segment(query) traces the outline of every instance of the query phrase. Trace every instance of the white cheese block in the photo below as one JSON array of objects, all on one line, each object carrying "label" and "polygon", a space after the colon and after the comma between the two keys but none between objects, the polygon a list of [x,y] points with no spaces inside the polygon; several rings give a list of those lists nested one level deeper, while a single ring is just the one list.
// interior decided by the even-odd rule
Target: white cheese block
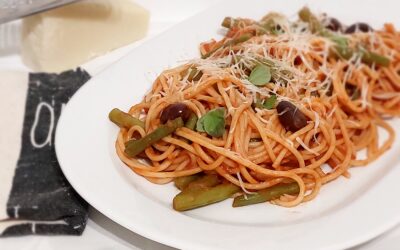
[{"label": "white cheese block", "polygon": [[22,33],[22,43],[21,52],[24,63],[29,67],[35,71],[52,72],[58,72],[74,68],[97,56],[104,54],[109,51],[133,42],[144,37],[147,31],[149,22],[149,12],[133,2],[129,0],[86,0],[55,9],[28,17],[23,20]]}]

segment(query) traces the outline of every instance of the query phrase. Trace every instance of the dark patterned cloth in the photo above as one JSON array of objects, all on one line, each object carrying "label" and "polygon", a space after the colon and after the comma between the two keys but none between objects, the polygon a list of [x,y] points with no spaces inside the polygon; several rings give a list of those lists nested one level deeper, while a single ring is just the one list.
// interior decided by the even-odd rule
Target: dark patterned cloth
[{"label": "dark patterned cloth", "polygon": [[55,154],[54,141],[55,129],[59,118],[64,106],[75,92],[90,78],[89,73],[79,69],[68,71],[58,74],[34,73],[29,75],[29,83],[26,102],[22,136],[22,142],[20,154],[16,168],[11,191],[9,195],[7,206],[7,213],[10,219],[21,223],[9,227],[3,231],[2,236],[14,236],[34,234],[49,235],[81,235],[88,220],[88,205],[72,188],[62,173]]}]

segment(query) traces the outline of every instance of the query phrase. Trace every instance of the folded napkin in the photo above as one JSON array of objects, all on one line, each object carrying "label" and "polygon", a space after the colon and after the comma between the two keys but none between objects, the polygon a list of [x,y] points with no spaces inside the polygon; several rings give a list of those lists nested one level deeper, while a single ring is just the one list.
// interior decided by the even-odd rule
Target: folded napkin
[{"label": "folded napkin", "polygon": [[[54,147],[54,135],[58,120],[64,106],[70,98],[90,77],[86,71],[79,69],[56,74],[38,73],[30,74],[26,92],[25,110],[22,129],[19,133],[22,134],[19,157],[16,164],[11,164],[6,159],[9,155],[0,153],[0,213],[0,236],[14,236],[34,234],[49,235],[81,235],[84,229],[88,218],[88,205],[73,189],[63,175],[57,160]],[[6,120],[18,115],[14,109],[19,109],[10,105]],[[7,133],[7,129],[14,129],[2,127],[0,121],[0,141],[2,134]],[[2,92],[0,97],[5,98],[14,94]],[[11,141],[2,142],[0,146],[14,145]],[[13,150],[7,149],[8,153]]]}]

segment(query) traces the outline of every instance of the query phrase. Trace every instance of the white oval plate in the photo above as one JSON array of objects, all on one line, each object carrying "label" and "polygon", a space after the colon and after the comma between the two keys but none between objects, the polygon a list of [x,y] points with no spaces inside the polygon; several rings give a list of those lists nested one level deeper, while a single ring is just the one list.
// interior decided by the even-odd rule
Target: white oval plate
[{"label": "white oval plate", "polygon": [[[179,248],[192,249],[343,249],[363,242],[384,232],[400,221],[400,200],[396,195],[400,189],[400,175],[399,160],[400,140],[396,141],[391,150],[366,168],[351,169],[352,179],[341,178],[323,187],[320,194],[315,200],[290,209],[265,204],[233,209],[230,200],[214,205],[183,213],[176,212],[171,207],[171,201],[177,190],[171,185],[155,185],[132,173],[116,156],[114,145],[118,129],[108,119],[108,113],[114,106],[126,110],[133,104],[139,102],[152,83],[156,75],[166,68],[182,63],[182,60],[198,56],[198,43],[218,36],[219,25],[224,16],[238,16],[258,18],[269,11],[278,11],[292,16],[304,5],[306,1],[246,1],[225,1],[202,13],[178,25],[134,50],[130,54],[83,86],[70,101],[63,112],[56,133],[56,150],[59,162],[66,177],[79,194],[93,206],[110,218],[131,230],[155,241]],[[400,25],[397,2],[391,1],[307,1],[314,11],[325,11],[346,23],[362,20],[378,27],[388,20]],[[394,127],[399,128],[400,121],[391,121]]]}]

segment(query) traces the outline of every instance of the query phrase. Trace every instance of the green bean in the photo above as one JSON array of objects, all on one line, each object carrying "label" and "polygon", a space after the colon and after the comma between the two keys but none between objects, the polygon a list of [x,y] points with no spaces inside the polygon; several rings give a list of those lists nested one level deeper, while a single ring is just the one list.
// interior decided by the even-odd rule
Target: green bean
[{"label": "green bean", "polygon": [[323,33],[327,32],[316,16],[314,15],[313,14],[308,7],[304,7],[299,11],[299,15],[300,19],[304,22],[306,22],[309,24],[311,32],[314,33]]},{"label": "green bean", "polygon": [[361,61],[369,65],[374,64],[385,67],[389,66],[390,62],[390,59],[386,57],[365,49],[361,47],[358,51],[353,50],[348,47],[336,45],[334,48],[334,52],[339,56],[344,59],[350,59],[354,54],[355,53],[359,53],[361,58]]},{"label": "green bean", "polygon": [[193,130],[194,130],[197,123],[198,118],[196,114],[192,112],[192,113],[187,121],[186,120],[185,127],[190,129]]},{"label": "green bean", "polygon": [[142,152],[148,147],[165,137],[171,134],[178,128],[183,127],[184,123],[181,117],[177,118],[177,119],[168,121],[165,125],[162,125],[147,135],[139,139],[135,140],[134,139],[127,142],[126,145],[125,152],[128,156],[133,157]]},{"label": "green bean", "polygon": [[289,184],[279,184],[259,191],[253,194],[248,194],[235,197],[235,198],[232,205],[234,207],[238,207],[250,205],[264,202],[279,198],[281,195],[288,194],[295,194],[299,193],[299,187],[297,183],[291,183]]},{"label": "green bean", "polygon": [[227,46],[232,46],[236,45],[240,43],[242,43],[250,39],[253,35],[248,33],[245,33],[243,34],[237,38],[233,39],[227,43]]},{"label": "green bean", "polygon": [[[273,22],[264,23],[258,22],[252,23],[256,28],[256,34],[260,35],[263,34],[275,34],[276,32],[276,26],[272,19],[271,21]],[[223,27],[229,29],[231,29],[238,26],[240,22],[240,20],[230,17],[225,17],[222,22],[221,25]],[[245,23],[242,24],[246,25]]]},{"label": "green bean", "polygon": [[192,67],[191,69],[190,67],[190,72],[188,76],[187,80],[191,82],[192,81],[196,81],[200,80],[201,76],[203,75],[202,71],[197,70],[196,68]]},{"label": "green bean", "polygon": [[229,29],[233,27],[235,20],[234,18],[230,17],[225,17],[222,22],[221,25],[221,26]]},{"label": "green bean", "polygon": [[248,33],[245,33],[240,36],[227,42],[227,43],[221,45],[216,48],[215,48],[202,56],[202,59],[208,58],[210,56],[218,50],[222,48],[227,48],[225,47],[233,46],[246,41],[250,39],[253,35]]},{"label": "green bean", "polygon": [[194,191],[200,189],[204,189],[208,188],[213,187],[221,183],[221,181],[217,175],[213,174],[207,174],[196,180],[188,184],[188,186],[183,190],[186,191]]},{"label": "green bean", "polygon": [[174,183],[176,187],[180,190],[184,190],[190,183],[197,180],[202,177],[202,174],[198,173],[200,174],[189,175],[191,176],[185,176],[174,178]]},{"label": "green bean", "polygon": [[[271,22],[266,23],[266,22],[261,23],[263,22],[246,23],[246,21],[243,21],[242,25],[248,26],[253,25],[254,25],[256,29],[255,29],[257,34],[264,34],[268,33],[270,34],[274,34],[276,26],[272,19]],[[228,29],[231,29],[235,27],[238,27],[241,20],[230,17],[225,17],[222,22],[221,26]]]},{"label": "green bean", "polygon": [[333,52],[341,58],[348,60],[353,56],[354,52],[352,49],[350,49],[346,44],[345,46],[341,45],[335,45],[333,48]]},{"label": "green bean", "polygon": [[390,59],[386,57],[375,53],[370,51],[363,50],[362,52],[361,50],[362,56],[362,61],[367,64],[372,64],[374,63],[378,65],[386,67],[389,66],[390,62]]},{"label": "green bean", "polygon": [[254,108],[263,109],[264,109],[262,100],[258,99],[257,98],[255,103],[253,103]]},{"label": "green bean", "polygon": [[229,198],[241,189],[237,186],[230,183],[223,183],[225,184],[220,184],[214,187],[202,189],[183,191],[174,197],[173,202],[173,208],[178,211],[184,211],[204,206],[212,204]]},{"label": "green bean", "polygon": [[360,47],[357,51],[353,50],[346,46],[340,45],[336,45],[334,49],[335,49],[335,51],[340,57],[348,60],[349,59],[355,54],[353,53],[359,53],[361,57],[361,61],[369,65],[374,64],[386,67],[390,65],[390,59],[386,57],[365,49],[365,48]]},{"label": "green bean", "polygon": [[109,114],[109,119],[114,123],[120,127],[123,127],[128,129],[133,126],[137,125],[143,128],[145,127],[145,126],[144,122],[136,118],[129,114],[122,111],[117,108],[112,109]]}]

